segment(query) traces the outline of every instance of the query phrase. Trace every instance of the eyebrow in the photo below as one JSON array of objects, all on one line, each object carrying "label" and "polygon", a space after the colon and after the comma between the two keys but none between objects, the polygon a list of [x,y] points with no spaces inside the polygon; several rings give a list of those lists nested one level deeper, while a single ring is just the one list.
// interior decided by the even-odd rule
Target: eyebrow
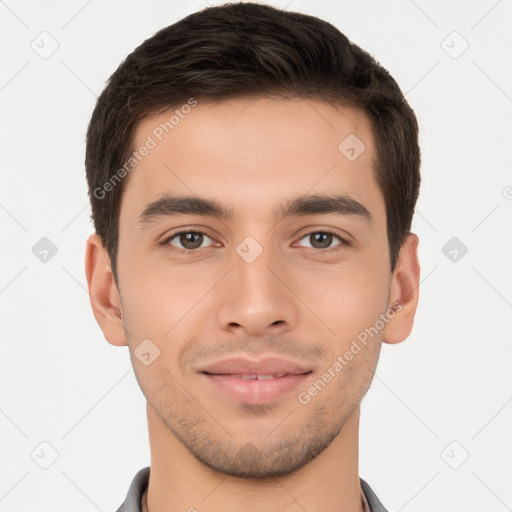
[{"label": "eyebrow", "polygon": [[[369,211],[361,203],[346,195],[301,195],[280,205],[273,210],[274,218],[281,219],[286,217],[322,214],[331,214],[358,217],[369,222],[373,220]],[[208,216],[225,220],[233,219],[234,215],[232,210],[213,200],[196,196],[174,196],[166,195],[146,205],[139,217],[139,223],[144,224],[179,215],[195,215]]]}]

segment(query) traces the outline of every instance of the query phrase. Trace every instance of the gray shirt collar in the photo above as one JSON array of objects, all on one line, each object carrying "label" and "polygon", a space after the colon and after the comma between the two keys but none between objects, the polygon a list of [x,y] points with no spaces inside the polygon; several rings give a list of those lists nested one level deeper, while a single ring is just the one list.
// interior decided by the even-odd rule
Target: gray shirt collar
[{"label": "gray shirt collar", "polygon": [[[131,483],[125,500],[117,511],[118,512],[142,512],[142,507],[141,502],[143,494],[148,485],[150,472],[150,468],[149,466],[138,471]],[[371,512],[387,512],[387,510],[379,500],[369,485],[362,479],[360,479],[361,487],[365,495],[371,510]]]}]

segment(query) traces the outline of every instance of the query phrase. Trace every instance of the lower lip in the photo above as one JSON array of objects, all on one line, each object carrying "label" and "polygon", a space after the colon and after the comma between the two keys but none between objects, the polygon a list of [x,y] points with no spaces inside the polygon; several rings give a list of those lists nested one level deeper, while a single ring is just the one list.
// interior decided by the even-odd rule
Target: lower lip
[{"label": "lower lip", "polygon": [[279,378],[258,380],[256,379],[242,379],[226,375],[202,374],[215,386],[231,398],[243,402],[251,404],[262,404],[271,402],[276,400],[292,390],[297,388],[306,378],[310,374],[288,375]]}]

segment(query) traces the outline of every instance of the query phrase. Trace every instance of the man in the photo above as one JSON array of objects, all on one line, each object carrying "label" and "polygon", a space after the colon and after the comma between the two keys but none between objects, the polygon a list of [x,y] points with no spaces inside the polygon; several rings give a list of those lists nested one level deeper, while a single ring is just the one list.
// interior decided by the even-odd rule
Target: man
[{"label": "man", "polygon": [[418,237],[409,231],[420,184],[417,121],[396,83],[379,64],[326,21],[247,2],[204,9],[155,34],[130,54],[111,77],[94,110],[87,135],[86,168],[95,230],[87,241],[86,271],[93,312],[109,344],[128,347],[137,380],[146,400],[152,466],[139,470],[119,511],[373,511],[386,511],[367,483],[358,476],[358,434],[360,405],[374,374],[382,343],[400,343],[410,334],[418,300],[419,268],[417,256]]}]

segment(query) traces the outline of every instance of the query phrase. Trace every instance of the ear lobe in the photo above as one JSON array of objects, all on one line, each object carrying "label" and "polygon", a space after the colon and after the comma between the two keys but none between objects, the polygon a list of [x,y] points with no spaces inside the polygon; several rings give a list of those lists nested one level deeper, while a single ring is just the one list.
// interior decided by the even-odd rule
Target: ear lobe
[{"label": "ear lobe", "polygon": [[121,308],[120,297],[114,280],[109,257],[107,252],[102,243],[101,238],[98,234],[93,234],[87,239],[86,250],[85,268],[91,306],[95,317],[107,341],[113,345],[120,346],[127,345],[126,335],[120,312]]},{"label": "ear lobe", "polygon": [[394,314],[383,330],[383,342],[390,344],[395,344],[403,341],[411,334],[419,298],[419,290],[420,268],[417,253],[419,239],[416,234],[410,233],[402,245],[392,278],[388,308],[388,312],[394,310]]}]

